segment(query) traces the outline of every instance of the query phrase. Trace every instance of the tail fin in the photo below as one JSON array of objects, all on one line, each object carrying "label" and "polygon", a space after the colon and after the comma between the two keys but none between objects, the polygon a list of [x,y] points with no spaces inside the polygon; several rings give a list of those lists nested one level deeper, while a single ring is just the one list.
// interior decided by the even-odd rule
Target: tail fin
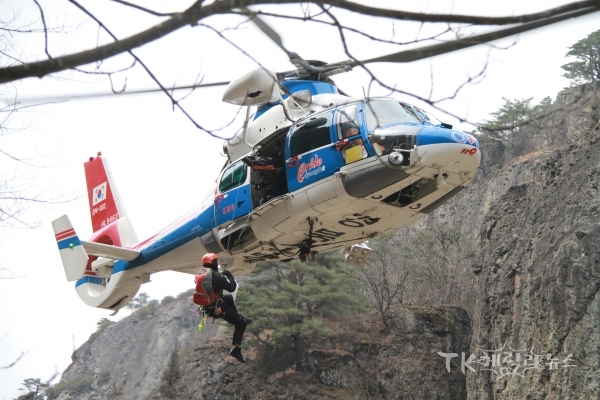
[{"label": "tail fin", "polygon": [[52,224],[62,261],[66,276],[68,281],[74,281],[83,277],[88,263],[88,256],[67,215],[65,215],[53,221]]},{"label": "tail fin", "polygon": [[122,200],[118,192],[112,173],[108,164],[107,160],[102,158],[99,151],[97,157],[90,157],[89,161],[84,164],[89,202],[90,214],[92,222],[93,234],[89,241],[123,247],[130,247],[138,242],[137,236],[130,221],[127,216]]}]

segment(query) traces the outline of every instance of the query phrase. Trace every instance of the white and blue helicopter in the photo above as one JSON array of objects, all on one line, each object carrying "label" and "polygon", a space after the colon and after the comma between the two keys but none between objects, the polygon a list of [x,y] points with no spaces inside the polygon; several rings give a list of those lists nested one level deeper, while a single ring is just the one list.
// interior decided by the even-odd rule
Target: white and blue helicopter
[{"label": "white and blue helicopter", "polygon": [[[230,83],[223,95],[223,101],[249,107],[244,126],[234,138],[223,144],[228,161],[199,206],[149,238],[139,241],[128,217],[107,161],[100,153],[84,164],[93,232],[89,241],[80,240],[66,214],[52,223],[67,279],[75,282],[77,292],[86,305],[117,311],[128,303],[152,274],[167,270],[196,274],[201,267],[200,261],[205,252],[218,253],[220,265],[238,274],[250,273],[259,261],[306,259],[317,253],[341,250],[349,263],[363,265],[369,255],[368,240],[403,227],[429,214],[463,189],[473,180],[481,161],[481,151],[476,138],[439,121],[418,107],[389,98],[356,99],[340,94],[330,77],[359,65],[376,62],[407,62],[430,57],[512,35],[590,12],[583,10],[481,35],[363,61],[348,61],[331,64],[305,60],[284,48],[280,37],[255,15],[250,15],[255,23],[288,54],[296,70],[278,73],[259,68]],[[258,107],[251,116],[250,107]]]}]

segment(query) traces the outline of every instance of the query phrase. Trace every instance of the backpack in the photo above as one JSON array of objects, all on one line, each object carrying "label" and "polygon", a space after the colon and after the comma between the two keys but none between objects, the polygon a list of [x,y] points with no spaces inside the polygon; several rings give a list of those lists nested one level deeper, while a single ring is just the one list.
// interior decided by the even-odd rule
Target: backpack
[{"label": "backpack", "polygon": [[196,288],[196,292],[194,293],[193,300],[195,304],[203,306],[208,306],[214,303],[221,298],[218,294],[214,293],[212,286],[212,276],[213,270],[209,268],[202,268],[199,272],[195,277]]}]

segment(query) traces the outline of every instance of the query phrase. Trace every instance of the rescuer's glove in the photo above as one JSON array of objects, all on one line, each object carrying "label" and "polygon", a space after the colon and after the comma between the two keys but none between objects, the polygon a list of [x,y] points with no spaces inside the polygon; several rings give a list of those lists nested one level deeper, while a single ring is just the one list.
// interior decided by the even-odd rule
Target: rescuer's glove
[{"label": "rescuer's glove", "polygon": [[233,281],[234,280],[234,276],[233,275],[230,271],[226,270],[222,272],[223,275],[227,277],[230,281]]}]

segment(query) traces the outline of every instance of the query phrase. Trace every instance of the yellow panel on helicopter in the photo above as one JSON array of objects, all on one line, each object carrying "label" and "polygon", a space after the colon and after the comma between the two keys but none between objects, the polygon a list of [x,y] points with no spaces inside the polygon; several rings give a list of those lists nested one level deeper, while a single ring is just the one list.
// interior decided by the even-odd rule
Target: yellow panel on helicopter
[{"label": "yellow panel on helicopter", "polygon": [[359,160],[363,158],[362,155],[362,146],[356,146],[346,150],[346,148],[344,151],[346,164],[352,163]]}]

